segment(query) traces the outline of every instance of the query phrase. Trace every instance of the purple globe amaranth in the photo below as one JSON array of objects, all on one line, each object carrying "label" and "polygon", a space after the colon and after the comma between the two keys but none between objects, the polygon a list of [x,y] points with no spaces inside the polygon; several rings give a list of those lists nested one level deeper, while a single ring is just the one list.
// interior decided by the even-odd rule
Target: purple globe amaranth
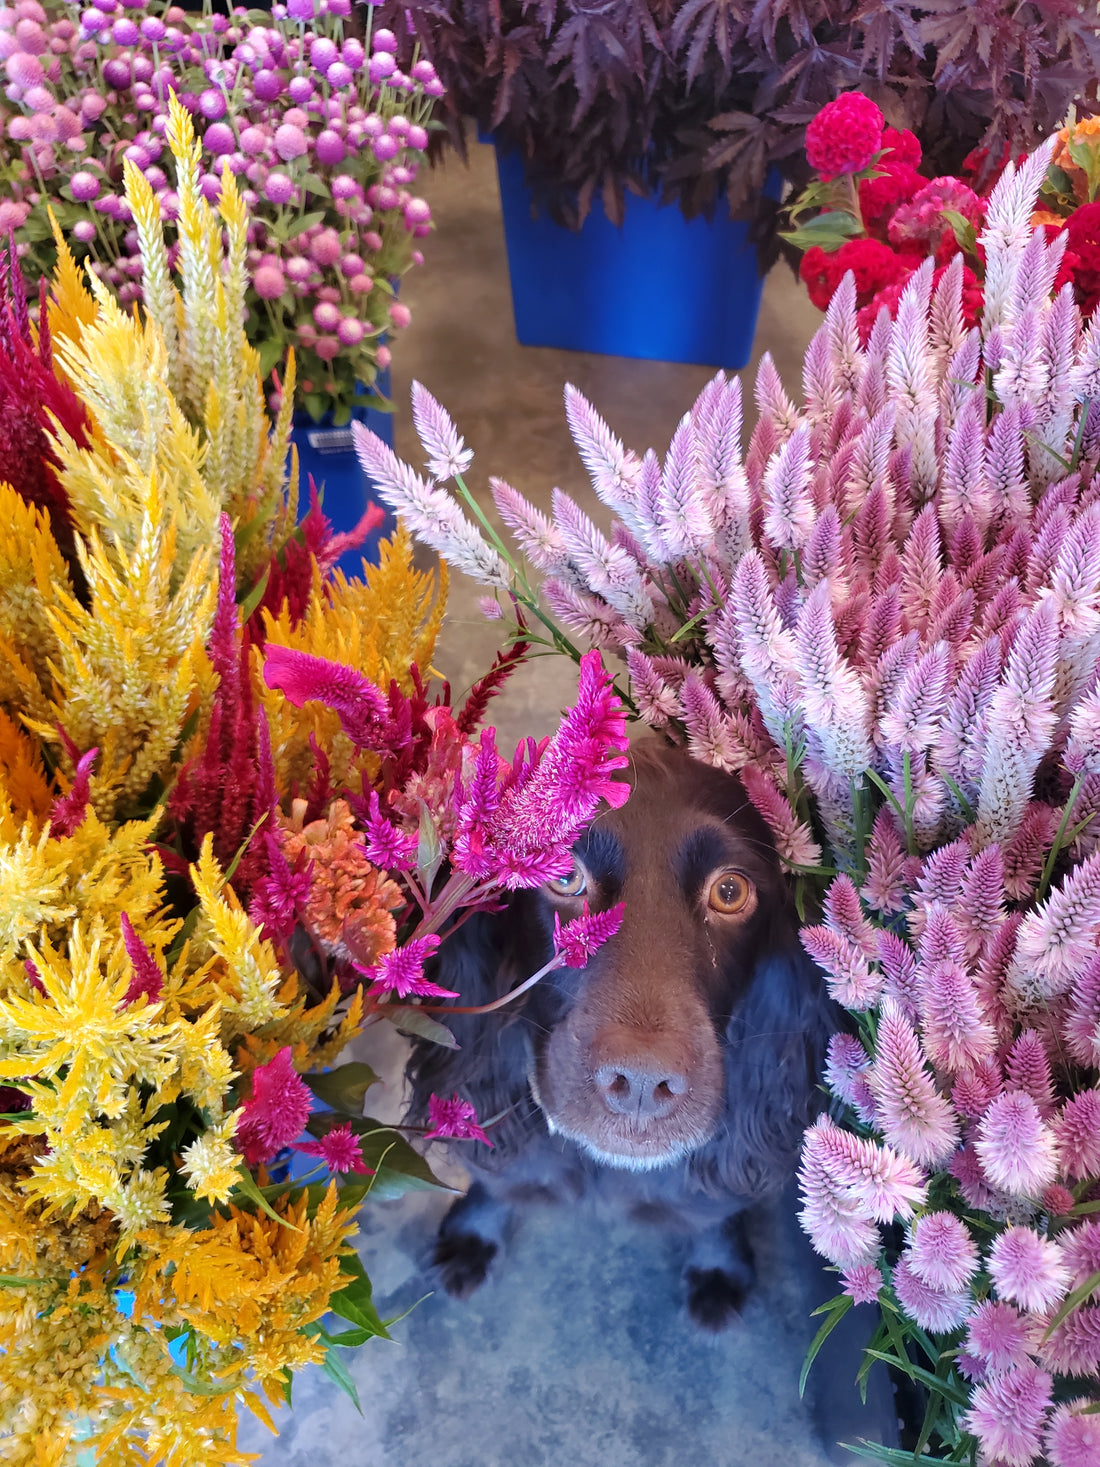
[{"label": "purple globe amaranth", "polygon": [[326,228],[315,236],[311,243],[310,250],[312,257],[317,264],[325,266],[334,265],[340,258],[343,251],[339,235],[334,228]]},{"label": "purple globe amaranth", "polygon": [[283,92],[283,80],[278,71],[267,69],[255,72],[253,79],[253,90],[256,97],[260,100],[266,102],[274,102]]},{"label": "purple globe amaranth", "polygon": [[270,140],[270,133],[261,126],[251,125],[244,128],[241,132],[239,141],[242,151],[248,155],[254,157],[260,156],[266,149]]},{"label": "purple globe amaranth", "polygon": [[255,271],[252,278],[253,287],[262,300],[275,300],[284,294],[286,287],[286,281],[282,271],[276,264],[261,264]]},{"label": "purple globe amaranth", "polygon": [[203,141],[208,151],[218,157],[233,153],[236,141],[232,129],[228,124],[220,122],[214,122],[205,130]]},{"label": "purple globe amaranth", "polygon": [[294,192],[294,184],[290,177],[284,173],[272,170],[268,175],[264,185],[264,193],[269,201],[278,205],[286,204],[292,199]]},{"label": "purple globe amaranth", "polygon": [[315,14],[315,0],[286,0],[286,13],[290,19],[301,21],[307,21],[313,19]]},{"label": "purple globe amaranth", "polygon": [[324,166],[336,166],[344,160],[347,151],[343,140],[336,131],[328,128],[318,134],[314,145],[317,158]]},{"label": "purple globe amaranth", "polygon": [[225,97],[221,91],[215,88],[207,88],[199,95],[199,110],[209,121],[216,121],[223,117],[228,109]]},{"label": "purple globe amaranth", "polygon": [[322,73],[327,73],[328,69],[339,59],[339,52],[335,43],[327,37],[319,36],[314,39],[310,48],[310,62],[314,69]]},{"label": "purple globe amaranth", "polygon": [[340,342],[343,346],[350,347],[357,345],[361,342],[365,334],[365,328],[362,322],[353,317],[343,317],[337,329],[337,335]]},{"label": "purple globe amaranth", "polygon": [[310,77],[298,75],[292,78],[287,85],[288,94],[297,105],[304,105],[314,93],[314,85]]},{"label": "purple globe amaranth", "polygon": [[342,89],[351,85],[354,80],[354,72],[343,60],[337,60],[328,67],[326,74],[326,79],[331,86],[338,89]]},{"label": "purple globe amaranth", "polygon": [[305,154],[308,150],[308,140],[302,128],[294,123],[285,122],[275,130],[274,141],[276,153],[285,161],[290,161]]},{"label": "purple globe amaranth", "polygon": [[334,303],[327,301],[321,301],[313,309],[313,318],[317,327],[326,332],[336,330],[340,324],[341,316],[339,309]]},{"label": "purple globe amaranth", "polygon": [[81,170],[74,174],[70,181],[70,188],[74,199],[80,202],[85,202],[96,198],[100,191],[100,182],[92,173]]}]

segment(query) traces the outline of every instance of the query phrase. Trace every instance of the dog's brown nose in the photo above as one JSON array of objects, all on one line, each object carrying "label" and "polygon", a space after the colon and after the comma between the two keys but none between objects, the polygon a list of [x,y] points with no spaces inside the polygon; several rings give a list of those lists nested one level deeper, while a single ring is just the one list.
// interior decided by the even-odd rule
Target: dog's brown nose
[{"label": "dog's brown nose", "polygon": [[661,1036],[652,1047],[642,1047],[635,1037],[604,1032],[593,1047],[593,1079],[607,1107],[613,1112],[645,1119],[658,1119],[669,1114],[689,1088],[684,1058],[666,1036]]}]

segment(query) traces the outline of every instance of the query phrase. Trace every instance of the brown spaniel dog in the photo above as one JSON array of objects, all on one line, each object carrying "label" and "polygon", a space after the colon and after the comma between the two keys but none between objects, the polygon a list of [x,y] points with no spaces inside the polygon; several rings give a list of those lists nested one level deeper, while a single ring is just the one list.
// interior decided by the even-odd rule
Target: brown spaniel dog
[{"label": "brown spaniel dog", "polygon": [[815,1083],[832,1020],[819,975],[800,947],[792,904],[769,833],[737,779],[652,741],[632,748],[632,796],[622,809],[599,814],[577,846],[572,874],[535,891],[518,893],[503,913],[473,917],[442,945],[436,979],[472,1006],[500,996],[548,961],[554,913],[569,921],[587,900],[594,911],[624,900],[623,926],[581,970],[557,969],[516,1002],[490,1014],[449,1019],[460,1049],[419,1044],[410,1063],[413,1116],[424,1116],[429,1094],[461,1093],[484,1119],[504,1115],[492,1129],[495,1146],[462,1148],[478,1178],[443,1220],[434,1256],[445,1288],[461,1298],[483,1282],[516,1207],[534,1201],[573,1199],[591,1191],[636,1218],[690,1235],[685,1277],[689,1312],[702,1327],[720,1330],[736,1315],[754,1274],[742,1224],[745,1208],[781,1187],[792,1171],[801,1134],[814,1110]]}]

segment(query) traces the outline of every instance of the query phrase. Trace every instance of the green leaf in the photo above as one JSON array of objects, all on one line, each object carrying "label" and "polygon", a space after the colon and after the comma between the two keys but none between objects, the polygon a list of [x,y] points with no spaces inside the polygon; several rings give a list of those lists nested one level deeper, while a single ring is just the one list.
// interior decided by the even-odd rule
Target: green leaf
[{"label": "green leaf", "polygon": [[205,1381],[182,1366],[173,1365],[171,1372],[183,1382],[191,1394],[212,1397],[224,1396],[232,1393],[234,1388],[223,1380],[213,1381]]},{"label": "green leaf", "polygon": [[457,1050],[460,1046],[449,1029],[416,1006],[387,1005],[381,1012],[400,1033],[431,1041],[449,1049]]},{"label": "green leaf", "polygon": [[285,1367],[281,1373],[282,1377],[282,1386],[284,1399],[288,1407],[292,1407],[293,1372],[289,1367]]},{"label": "green leaf", "polygon": [[365,1093],[379,1079],[371,1067],[364,1063],[353,1062],[323,1073],[305,1074],[301,1077],[315,1096],[333,1111],[358,1118],[362,1116]]},{"label": "green leaf", "polygon": [[1056,1312],[1043,1337],[1044,1342],[1049,1339],[1053,1332],[1077,1306],[1092,1295],[1100,1286],[1100,1271],[1094,1273],[1081,1285],[1069,1294]]},{"label": "green leaf", "polygon": [[247,622],[251,617],[262,600],[267,588],[270,574],[270,566],[267,566],[260,578],[239,607],[240,618],[242,622]]},{"label": "green leaf", "polygon": [[948,209],[941,212],[942,216],[951,228],[955,236],[956,241],[963,252],[972,256],[976,254],[977,234],[974,224],[958,211]]},{"label": "green leaf", "polygon": [[348,1124],[360,1138],[364,1163],[375,1171],[374,1177],[364,1179],[364,1198],[369,1195],[373,1200],[393,1200],[413,1190],[436,1190],[453,1191],[434,1176],[427,1161],[390,1127],[372,1117],[339,1117],[331,1113],[311,1116],[306,1128],[312,1136],[323,1136],[335,1123]]},{"label": "green leaf", "polygon": [[840,1444],[844,1449],[859,1457],[890,1464],[896,1464],[896,1467],[914,1467],[915,1458],[913,1452],[902,1449],[889,1447],[860,1438],[857,1444],[844,1443]]},{"label": "green leaf", "polygon": [[849,1295],[839,1295],[824,1307],[829,1312],[810,1345],[800,1373],[799,1384],[799,1397],[803,1396],[810,1369],[828,1336],[855,1303]]},{"label": "green leaf", "polygon": [[326,1354],[322,1367],[325,1374],[349,1396],[359,1414],[363,1415],[356,1386],[343,1362],[334,1349],[330,1347]]},{"label": "green leaf", "polygon": [[329,1304],[330,1311],[346,1320],[359,1330],[366,1331],[368,1336],[389,1339],[389,1334],[374,1305],[370,1280],[357,1254],[344,1256],[340,1261],[340,1272],[348,1277],[348,1283],[332,1294]]},{"label": "green leaf", "polygon": [[1071,160],[1086,173],[1090,203],[1095,200],[1098,185],[1100,185],[1100,151],[1089,141],[1083,140],[1071,140],[1068,145],[1068,150]]},{"label": "green leaf", "polygon": [[291,1224],[273,1209],[246,1165],[242,1162],[237,1169],[239,1179],[232,1190],[231,1197],[240,1196],[255,1204],[267,1215],[292,1231],[300,1232],[301,1229]]},{"label": "green leaf", "polygon": [[286,341],[280,338],[265,338],[257,347],[259,358],[259,369],[261,377],[265,379],[270,375],[274,367],[282,360],[286,347]]},{"label": "green leaf", "polygon": [[849,214],[839,211],[832,211],[814,217],[790,232],[782,232],[781,236],[795,248],[805,252],[816,246],[831,254],[849,240],[864,235],[862,223]]},{"label": "green leaf", "polygon": [[327,410],[327,400],[323,395],[315,392],[304,394],[302,400],[310,416],[315,423],[320,422]]},{"label": "green leaf", "polygon": [[312,227],[316,224],[324,221],[326,211],[314,211],[302,215],[291,225],[287,233],[287,239],[291,240]]},{"label": "green leaf", "polygon": [[309,194],[326,199],[331,199],[331,189],[322,177],[312,172],[308,172],[298,180],[301,187],[307,190]]},{"label": "green leaf", "polygon": [[894,1367],[956,1404],[965,1407],[969,1405],[969,1396],[964,1390],[946,1381],[920,1366],[914,1364],[906,1358],[900,1359],[896,1356],[867,1348],[865,1353]]},{"label": "green leaf", "polygon": [[0,1274],[0,1287],[7,1288],[13,1288],[26,1287],[45,1283],[48,1280],[20,1276]]}]

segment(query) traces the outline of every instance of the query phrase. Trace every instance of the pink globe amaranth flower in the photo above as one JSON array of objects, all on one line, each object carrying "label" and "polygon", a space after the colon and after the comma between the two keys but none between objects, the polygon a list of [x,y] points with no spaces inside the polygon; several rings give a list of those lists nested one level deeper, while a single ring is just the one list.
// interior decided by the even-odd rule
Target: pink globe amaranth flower
[{"label": "pink globe amaranth flower", "polygon": [[346,146],[339,134],[330,129],[324,129],[318,134],[314,145],[317,158],[324,166],[335,166],[342,162],[346,155]]},{"label": "pink globe amaranth flower", "polygon": [[336,176],[332,181],[331,187],[334,199],[341,200],[357,200],[362,198],[363,192],[362,185],[355,179],[348,175],[341,174]]},{"label": "pink globe amaranth flower", "polygon": [[30,119],[21,115],[17,115],[10,120],[7,126],[7,132],[10,139],[19,142],[25,142],[31,139],[32,132]]},{"label": "pink globe amaranth flower", "polygon": [[253,287],[260,298],[266,300],[275,300],[282,296],[286,289],[286,281],[282,271],[276,265],[262,265],[255,270],[252,279]]},{"label": "pink globe amaranth flower", "polygon": [[363,339],[365,332],[364,324],[357,319],[350,317],[343,317],[337,329],[337,336],[340,344],[346,347],[352,347],[359,344]]},{"label": "pink globe amaranth flower", "polygon": [[806,129],[806,157],[811,167],[825,180],[861,171],[868,167],[874,155],[881,147],[882,131],[885,120],[881,111],[870,99],[858,92],[848,92],[823,107]]},{"label": "pink globe amaranth flower", "polygon": [[380,252],[383,247],[383,241],[381,235],[372,230],[365,233],[362,237],[363,244],[369,249],[375,252]]},{"label": "pink globe amaranth flower", "polygon": [[883,1283],[883,1276],[880,1269],[874,1264],[864,1263],[842,1271],[841,1278],[841,1291],[853,1299],[856,1304],[876,1304]]},{"label": "pink globe amaranth flower", "polygon": [[316,11],[315,0],[286,0],[286,13],[289,18],[299,21],[308,21],[314,18]]},{"label": "pink globe amaranth flower", "polygon": [[70,180],[70,187],[74,200],[85,202],[95,198],[100,192],[100,181],[94,174],[82,170],[73,174]]},{"label": "pink globe amaranth flower", "polygon": [[324,36],[316,36],[310,46],[309,57],[311,65],[319,72],[324,73],[339,59],[339,51],[334,41]]},{"label": "pink globe amaranth flower", "polygon": [[376,362],[379,369],[384,370],[390,366],[392,361],[392,354],[390,350],[387,346],[383,345],[377,348],[376,353]]},{"label": "pink globe amaranth flower", "polygon": [[40,85],[28,88],[25,92],[22,100],[25,107],[34,112],[50,112],[56,104],[56,99],[48,87]]},{"label": "pink globe amaranth flower", "polygon": [[301,127],[293,123],[285,122],[276,129],[274,136],[275,151],[283,161],[290,161],[305,154],[308,150],[308,140]]},{"label": "pink globe amaranth flower", "polygon": [[5,63],[5,71],[10,81],[19,86],[29,88],[41,84],[44,79],[44,72],[40,61],[34,56],[22,50],[8,57]]},{"label": "pink globe amaranth flower", "polygon": [[913,1271],[908,1250],[894,1267],[892,1275],[894,1290],[903,1309],[920,1327],[940,1333],[955,1329],[964,1322],[974,1304],[968,1291],[940,1291],[929,1286]]},{"label": "pink globe amaranth flower", "polygon": [[278,71],[266,69],[255,72],[253,79],[253,90],[256,97],[261,101],[270,103],[278,99],[283,90],[283,79]]},{"label": "pink globe amaranth flower", "polygon": [[111,37],[115,43],[124,46],[134,46],[140,42],[141,35],[137,25],[128,17],[121,17],[114,21],[111,27]]},{"label": "pink globe amaranth flower", "polygon": [[1052,1467],[1095,1467],[1100,1461],[1100,1413],[1085,1414],[1087,1408],[1096,1406],[1096,1402],[1083,1398],[1055,1407],[1046,1436],[1045,1451]]},{"label": "pink globe amaranth flower", "polygon": [[394,328],[401,329],[408,327],[412,319],[412,314],[408,307],[400,302],[394,302],[390,308],[390,318]]},{"label": "pink globe amaranth flower", "polygon": [[1025,1310],[1040,1313],[1055,1306],[1070,1288],[1070,1274],[1058,1245],[1031,1229],[1021,1226],[1010,1226],[993,1241],[988,1260],[988,1269],[998,1296],[1015,1303]]},{"label": "pink globe amaranth flower", "polygon": [[307,76],[297,75],[288,82],[287,88],[288,94],[295,103],[299,106],[305,105],[314,93],[314,82]]},{"label": "pink globe amaranth flower", "polygon": [[324,1161],[331,1172],[344,1174],[353,1173],[373,1175],[375,1170],[365,1164],[362,1154],[362,1141],[352,1132],[350,1121],[333,1127],[319,1140],[297,1144],[294,1149],[304,1154],[318,1157]]},{"label": "pink globe amaranth flower", "polygon": [[1028,1467],[1041,1450],[1043,1434],[1052,1397],[1053,1383],[1050,1376],[1029,1361],[974,1388],[971,1400],[971,1408],[962,1419],[963,1427],[978,1437],[984,1460],[994,1460],[1005,1467]]},{"label": "pink globe amaranth flower", "polygon": [[370,293],[374,284],[373,279],[368,275],[364,273],[352,277],[349,281],[349,288],[353,294],[360,295],[365,295]]},{"label": "pink globe amaranth flower", "polygon": [[1090,1089],[1081,1092],[1066,1102],[1053,1124],[1059,1161],[1062,1169],[1073,1180],[1084,1180],[1100,1176],[1100,1090]]},{"label": "pink globe amaranth flower", "polygon": [[401,146],[398,140],[388,133],[384,133],[372,140],[372,149],[376,158],[381,162],[388,162],[399,154]]},{"label": "pink globe amaranth flower", "polygon": [[987,1374],[997,1374],[1025,1363],[1036,1346],[1042,1333],[1042,1324],[1032,1316],[1021,1313],[1008,1303],[986,1300],[977,1307],[968,1320],[964,1348],[982,1361]]},{"label": "pink globe amaranth flower", "polygon": [[970,1282],[978,1268],[978,1249],[964,1223],[949,1212],[939,1211],[923,1215],[912,1224],[908,1254],[910,1266],[915,1274],[930,1287],[945,1292],[961,1290]]},{"label": "pink globe amaranth flower", "polygon": [[340,352],[340,342],[338,336],[326,334],[317,338],[313,348],[318,357],[327,362],[333,360]]},{"label": "pink globe amaranth flower", "polygon": [[433,63],[424,58],[415,62],[411,70],[411,77],[418,82],[426,83],[435,79],[436,73]]},{"label": "pink globe amaranth flower", "polygon": [[143,38],[148,41],[155,43],[163,42],[167,34],[167,28],[163,20],[156,16],[148,16],[140,23],[140,31]]},{"label": "pink globe amaranth flower", "polygon": [[340,311],[334,303],[327,301],[321,301],[313,309],[313,318],[317,327],[324,331],[334,331],[338,328],[341,318]]},{"label": "pink globe amaranth flower", "polygon": [[313,267],[310,261],[301,256],[294,256],[285,261],[284,268],[285,272],[290,279],[296,283],[302,283],[308,280],[313,272]]},{"label": "pink globe amaranth flower", "polygon": [[261,155],[266,149],[270,134],[262,127],[255,125],[251,125],[242,130],[240,136],[240,147],[247,155],[255,157]]},{"label": "pink globe amaranth flower", "polygon": [[343,60],[337,59],[326,69],[326,80],[332,88],[343,89],[352,84],[354,80],[354,72]]},{"label": "pink globe amaranth flower", "polygon": [[209,121],[216,121],[222,118],[227,110],[226,98],[218,88],[207,88],[200,95],[198,100],[199,110]]},{"label": "pink globe amaranth flower", "polygon": [[380,53],[395,54],[397,50],[397,40],[393,32],[384,28],[375,31],[371,39],[372,50]]},{"label": "pink globe amaranth flower", "polygon": [[456,1094],[449,1100],[433,1095],[429,1098],[429,1127],[424,1139],[476,1139],[491,1147],[493,1143],[478,1122],[474,1106]]},{"label": "pink globe amaranth flower", "polygon": [[359,255],[349,253],[342,257],[339,264],[340,272],[349,279],[365,271],[365,263]]},{"label": "pink globe amaranth flower", "polygon": [[408,146],[415,151],[423,152],[427,149],[429,142],[429,135],[426,129],[418,124],[414,124],[410,127],[407,137]]},{"label": "pink globe amaranth flower", "polygon": [[230,126],[221,122],[217,122],[210,125],[205,131],[203,139],[206,149],[217,157],[228,155],[232,153],[236,144],[233,132]]},{"label": "pink globe amaranth flower", "polygon": [[975,1147],[985,1173],[994,1186],[1014,1197],[1037,1198],[1056,1179],[1058,1166],[1053,1134],[1043,1123],[1035,1099],[1020,1091],[1008,1091],[993,1100],[977,1128]]},{"label": "pink globe amaranth flower", "polygon": [[[72,228],[73,237],[83,244],[90,244],[96,239],[96,229],[94,223],[89,220],[78,220]],[[0,218],[0,231],[3,227],[3,222]],[[5,207],[0,203],[0,211]]]},{"label": "pink globe amaranth flower", "polygon": [[317,234],[310,243],[310,254],[312,258],[318,265],[326,267],[335,265],[343,253],[343,246],[336,230],[331,228],[326,228]]},{"label": "pink globe amaranth flower", "polygon": [[264,194],[269,201],[278,205],[286,204],[292,199],[294,192],[294,185],[289,175],[276,171],[271,171],[264,183]]},{"label": "pink globe amaranth flower", "polygon": [[426,200],[419,198],[412,198],[406,205],[404,211],[406,222],[414,226],[430,222],[431,216],[431,209]]},{"label": "pink globe amaranth flower", "polygon": [[312,1101],[308,1088],[294,1070],[291,1049],[288,1045],[278,1052],[269,1063],[253,1070],[251,1096],[244,1104],[235,1136],[247,1164],[254,1167],[271,1160],[278,1151],[292,1142],[299,1136],[309,1115]]}]

